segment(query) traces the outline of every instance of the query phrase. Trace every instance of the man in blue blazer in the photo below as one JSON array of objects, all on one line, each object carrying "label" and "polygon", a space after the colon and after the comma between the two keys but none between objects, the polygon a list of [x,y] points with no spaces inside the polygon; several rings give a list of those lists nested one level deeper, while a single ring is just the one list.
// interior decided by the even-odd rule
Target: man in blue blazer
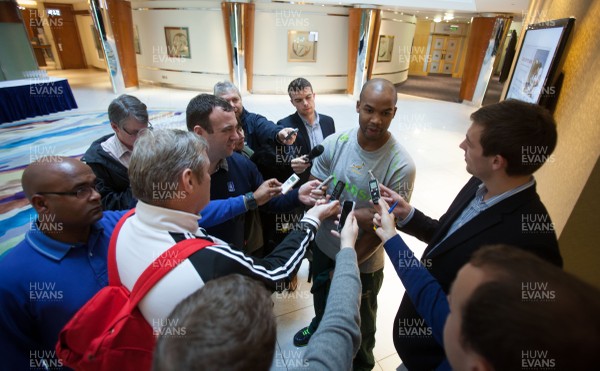
[{"label": "man in blue blazer", "polygon": [[237,87],[232,83],[228,81],[222,81],[214,85],[214,95],[227,101],[232,107],[239,124],[243,127],[246,145],[254,152],[264,150],[264,147],[271,147],[273,143],[290,145],[294,143],[295,135],[287,136],[293,130],[283,129],[275,125],[265,117],[261,115],[247,111],[243,105],[241,95]]},{"label": "man in blue blazer", "polygon": [[[304,156],[309,154],[312,148],[320,144],[328,136],[335,132],[334,120],[329,116],[317,113],[315,109],[315,94],[309,81],[303,78],[297,78],[290,83],[288,87],[288,92],[292,105],[296,108],[296,112],[277,122],[279,127],[298,129],[296,140],[292,146],[276,146],[277,164],[287,168],[287,176],[291,175],[292,171],[299,175],[302,183],[306,182],[310,174],[310,170],[311,162],[307,162]],[[286,179],[280,179],[281,182]]]},{"label": "man in blue blazer", "polygon": [[[428,244],[421,261],[447,294],[458,272],[469,260],[472,254],[486,244],[503,244],[512,245],[531,252],[560,267],[562,263],[553,223],[536,190],[536,183],[532,174],[547,161],[551,162],[557,139],[556,125],[550,113],[539,106],[514,100],[508,100],[483,107],[471,115],[472,123],[459,147],[465,151],[466,170],[473,176],[459,193],[444,215],[437,220],[429,217],[406,202],[394,192],[382,186],[382,196],[389,201],[399,201],[393,212],[398,220],[397,227],[403,232],[413,235]],[[409,297],[405,293],[395,320],[393,334],[395,347],[405,366],[410,370],[436,370],[445,357],[443,348],[433,339],[431,329],[418,312]]]}]

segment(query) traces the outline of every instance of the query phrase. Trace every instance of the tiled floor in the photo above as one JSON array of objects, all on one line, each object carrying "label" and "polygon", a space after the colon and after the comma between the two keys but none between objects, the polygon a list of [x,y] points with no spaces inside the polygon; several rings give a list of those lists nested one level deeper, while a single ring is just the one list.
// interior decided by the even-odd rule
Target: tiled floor
[{"label": "tiled floor", "polygon": [[[469,116],[475,107],[454,103],[443,102],[403,95],[399,95],[398,110],[390,128],[391,133],[404,145],[415,161],[417,168],[417,176],[411,203],[432,217],[439,217],[446,209],[456,194],[469,177],[464,168],[463,151],[458,148],[470,123]],[[287,292],[273,295],[278,326],[278,334],[276,354],[272,369],[279,370],[302,367],[302,355],[304,350],[293,346],[292,337],[295,332],[308,324],[314,313],[309,283],[305,283],[309,268],[305,262],[299,274],[299,287],[294,293]],[[392,323],[404,290],[391,265],[388,261],[384,270],[385,278],[379,298],[376,345],[374,352],[377,361],[376,370],[394,370],[400,363],[392,342]],[[81,71],[51,71],[50,75],[68,78],[80,108],[72,113],[106,110],[114,96],[105,72]],[[154,86],[143,86],[137,90],[127,91],[145,102],[150,109],[175,109],[184,111],[189,100],[199,92],[162,88]],[[346,95],[316,95],[316,109],[333,117],[338,131],[354,127],[358,123],[354,100]],[[275,121],[293,112],[288,96],[245,95],[243,99],[244,105],[249,111],[260,113]],[[421,255],[425,245],[412,237],[402,235],[417,255]]]}]

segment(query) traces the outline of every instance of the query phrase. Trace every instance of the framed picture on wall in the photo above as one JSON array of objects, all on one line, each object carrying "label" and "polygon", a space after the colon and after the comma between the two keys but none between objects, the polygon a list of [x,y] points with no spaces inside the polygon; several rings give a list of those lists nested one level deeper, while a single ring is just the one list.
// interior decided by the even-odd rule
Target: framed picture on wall
[{"label": "framed picture on wall", "polygon": [[189,32],[188,27],[164,27],[166,40],[167,52],[168,56],[174,58],[191,58],[191,54],[189,40]]},{"label": "framed picture on wall", "polygon": [[318,37],[318,32],[288,30],[288,62],[316,62],[316,52]]},{"label": "framed picture on wall", "polygon": [[393,47],[394,43],[394,36],[386,35],[380,35],[379,40],[378,50],[377,57],[377,62],[390,62],[392,58]]},{"label": "framed picture on wall", "polygon": [[140,43],[139,39],[139,35],[138,26],[136,25],[134,25],[134,49],[136,54],[141,54]]}]

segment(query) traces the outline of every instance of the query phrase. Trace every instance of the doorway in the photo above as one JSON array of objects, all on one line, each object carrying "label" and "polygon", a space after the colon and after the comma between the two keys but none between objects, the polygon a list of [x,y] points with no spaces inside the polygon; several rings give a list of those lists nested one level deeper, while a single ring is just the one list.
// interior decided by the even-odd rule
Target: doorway
[{"label": "doorway", "polygon": [[63,69],[82,69],[87,68],[80,37],[74,14],[73,7],[71,4],[63,4],[45,3],[46,11],[51,28],[59,59]]},{"label": "doorway", "polygon": [[429,65],[428,73],[432,73],[448,75],[452,75],[455,71],[456,63],[458,59],[458,55],[461,38],[443,35],[433,35],[432,37],[431,52],[429,58],[431,62]]}]

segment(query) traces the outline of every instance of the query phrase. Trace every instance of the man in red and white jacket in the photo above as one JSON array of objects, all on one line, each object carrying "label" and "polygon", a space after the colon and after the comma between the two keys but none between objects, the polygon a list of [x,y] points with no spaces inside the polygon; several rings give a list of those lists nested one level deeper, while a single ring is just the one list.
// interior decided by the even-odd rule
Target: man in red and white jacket
[{"label": "man in red and white jacket", "polygon": [[[301,221],[302,228],[292,233],[269,255],[262,259],[250,257],[231,247],[226,242],[210,236],[198,225],[199,214],[210,200],[210,186],[209,161],[206,141],[195,133],[176,130],[161,130],[142,134],[134,148],[129,169],[129,175],[133,193],[139,201],[136,207],[136,213],[124,223],[118,236],[116,250],[117,264],[121,281],[130,290],[145,269],[176,243],[185,239],[210,239],[214,244],[198,251],[183,261],[160,281],[139,304],[139,309],[156,332],[169,322],[168,315],[179,302],[201,287],[209,280],[234,273],[246,275],[261,281],[271,290],[281,286],[295,275],[300,266],[302,259],[322,220],[339,212],[339,202],[318,205],[309,210]],[[323,193],[315,191],[315,198]]]}]

